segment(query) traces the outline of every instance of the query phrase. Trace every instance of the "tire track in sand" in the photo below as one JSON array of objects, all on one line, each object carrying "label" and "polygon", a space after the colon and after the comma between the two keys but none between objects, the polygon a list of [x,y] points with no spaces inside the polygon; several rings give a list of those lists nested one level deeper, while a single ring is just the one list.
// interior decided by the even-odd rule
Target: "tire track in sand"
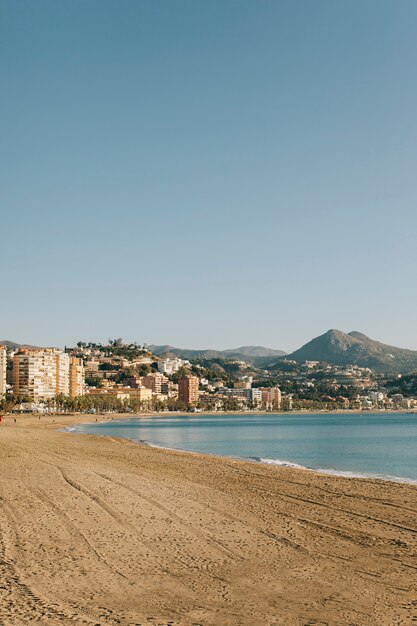
[{"label": "tire track in sand", "polygon": [[190,523],[185,520],[179,515],[157,501],[153,498],[144,494],[136,489],[125,484],[119,481],[115,480],[104,474],[96,473],[96,475],[103,479],[128,491],[157,509],[161,511],[176,521],[180,525],[184,527],[192,534],[198,538],[201,539],[220,553],[230,559],[239,561],[244,560],[242,556],[238,555],[220,541],[209,534],[206,534],[196,528]]},{"label": "tire track in sand", "polygon": [[1,625],[15,626],[20,625],[24,626],[34,621],[52,626],[56,624],[81,623],[117,625],[119,621],[98,614],[88,608],[65,602],[61,599],[53,600],[45,596],[36,589],[23,581],[16,563],[18,559],[19,540],[15,525],[10,522],[10,518],[14,517],[12,512],[7,513],[8,507],[3,503],[0,513],[1,517],[0,552],[0,586],[1,592],[0,613]]}]

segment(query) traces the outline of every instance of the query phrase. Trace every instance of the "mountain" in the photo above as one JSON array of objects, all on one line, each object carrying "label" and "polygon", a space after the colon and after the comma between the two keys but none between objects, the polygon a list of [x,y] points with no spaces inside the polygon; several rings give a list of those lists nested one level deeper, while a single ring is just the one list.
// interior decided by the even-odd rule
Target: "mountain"
[{"label": "mountain", "polygon": [[281,350],[276,350],[260,346],[243,346],[239,348],[220,351],[211,349],[203,350],[180,349],[169,345],[151,345],[147,348],[158,356],[175,356],[186,359],[230,359],[243,360],[255,365],[258,359],[261,359],[285,356],[285,352]]},{"label": "mountain", "polygon": [[172,346],[167,344],[163,345],[146,345],[147,350],[148,350],[157,356],[162,356],[160,355],[171,353],[171,351],[176,349]]},{"label": "mountain", "polygon": [[286,352],[261,346],[243,346],[239,348],[226,350],[222,351],[222,354],[233,357],[237,356],[256,357],[269,357],[282,356],[286,355]]},{"label": "mountain", "polygon": [[417,352],[392,346],[373,340],[360,332],[354,331],[347,334],[341,331],[332,329],[317,337],[286,357],[290,360],[301,361],[321,361],[337,365],[357,365],[361,367],[368,367],[380,372],[401,373],[409,372],[417,369]]},{"label": "mountain", "polygon": [[204,350],[200,350],[184,349],[178,348],[168,345],[149,345],[147,349],[157,356],[161,356],[172,357],[176,356],[185,359],[193,359],[202,358],[206,359],[215,358],[224,358],[222,352],[208,349]]},{"label": "mountain", "polygon": [[14,350],[18,348],[34,348],[37,346],[32,346],[25,344],[21,344],[8,340],[0,340],[0,345],[6,346],[10,349]]}]

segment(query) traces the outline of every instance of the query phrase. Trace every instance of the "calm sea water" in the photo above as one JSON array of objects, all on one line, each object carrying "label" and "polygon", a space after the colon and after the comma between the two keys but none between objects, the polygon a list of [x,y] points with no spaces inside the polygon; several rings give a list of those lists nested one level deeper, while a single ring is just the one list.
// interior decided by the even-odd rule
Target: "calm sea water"
[{"label": "calm sea water", "polygon": [[163,447],[248,459],[279,465],[292,465],[339,474],[361,476],[372,476],[417,482],[417,415],[407,414],[362,414],[332,415],[328,414],[306,415],[297,414],[283,415],[268,414],[250,415],[192,415],[164,416],[148,419],[125,419],[73,426],[70,430],[78,432],[122,437]]}]

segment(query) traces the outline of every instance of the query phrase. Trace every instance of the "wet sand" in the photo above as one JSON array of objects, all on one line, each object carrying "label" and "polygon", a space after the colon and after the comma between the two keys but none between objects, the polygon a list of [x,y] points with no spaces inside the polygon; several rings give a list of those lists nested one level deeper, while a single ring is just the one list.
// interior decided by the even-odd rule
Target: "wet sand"
[{"label": "wet sand", "polygon": [[57,425],[86,421],[86,417],[24,417],[6,418],[0,426],[0,625],[37,624],[101,624],[181,626],[402,625],[417,623],[417,487],[412,485],[322,475],[292,468],[276,467],[140,446],[126,440],[58,432]]}]

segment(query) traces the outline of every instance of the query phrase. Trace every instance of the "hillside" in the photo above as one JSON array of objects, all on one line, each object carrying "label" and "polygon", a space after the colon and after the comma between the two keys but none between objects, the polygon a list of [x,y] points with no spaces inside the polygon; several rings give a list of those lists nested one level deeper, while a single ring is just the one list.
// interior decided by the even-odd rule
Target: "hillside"
[{"label": "hillside", "polygon": [[169,345],[151,345],[147,347],[157,356],[175,356],[186,359],[232,359],[243,360],[256,365],[258,359],[281,357],[286,354],[285,351],[272,349],[261,346],[243,346],[239,348],[224,350],[222,351],[209,349],[203,350],[180,349]]},{"label": "hillside", "polygon": [[223,356],[221,351],[207,349],[200,350],[184,349],[178,348],[168,345],[158,346],[160,345],[149,345],[147,349],[157,356],[172,357],[177,357],[185,359],[195,359],[202,358],[206,359],[215,358],[222,358]]},{"label": "hillside", "polygon": [[417,352],[388,345],[374,340],[359,332],[354,331],[347,334],[341,331],[332,329],[317,337],[286,357],[291,360],[302,361],[310,360],[326,362],[337,365],[348,365],[355,364],[362,367],[368,367],[380,372],[406,373],[417,369]]},{"label": "hillside", "polygon": [[286,352],[261,346],[243,346],[239,348],[226,350],[222,351],[223,355],[229,356],[234,358],[240,356],[251,357],[255,358],[266,357],[271,357],[282,356],[286,355]]},{"label": "hillside", "polygon": [[25,344],[21,344],[8,340],[0,340],[0,345],[6,346],[8,348],[14,350],[21,347],[30,348],[36,348],[36,346],[33,346]]}]

